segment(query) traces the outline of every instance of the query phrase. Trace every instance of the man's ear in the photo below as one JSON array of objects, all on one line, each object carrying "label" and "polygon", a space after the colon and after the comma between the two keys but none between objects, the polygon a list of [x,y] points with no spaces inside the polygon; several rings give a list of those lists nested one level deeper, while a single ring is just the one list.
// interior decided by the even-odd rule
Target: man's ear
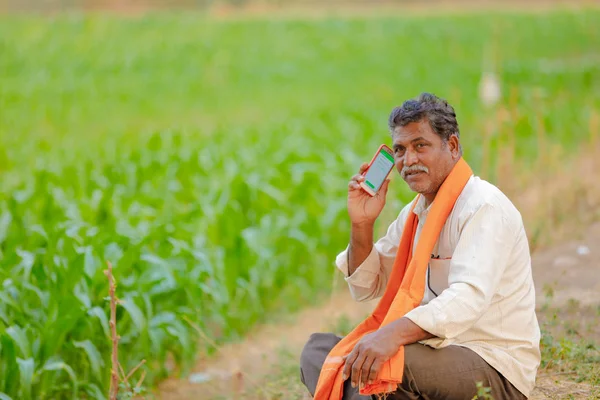
[{"label": "man's ear", "polygon": [[452,156],[454,159],[458,159],[460,156],[460,145],[458,137],[456,134],[452,134],[448,140],[448,145],[451,152]]}]

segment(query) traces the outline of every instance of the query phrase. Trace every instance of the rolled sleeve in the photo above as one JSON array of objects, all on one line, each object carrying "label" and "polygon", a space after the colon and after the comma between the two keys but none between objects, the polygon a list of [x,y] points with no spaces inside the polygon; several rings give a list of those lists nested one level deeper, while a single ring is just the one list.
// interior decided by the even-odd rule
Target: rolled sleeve
[{"label": "rolled sleeve", "polygon": [[449,287],[433,300],[410,311],[405,316],[426,331],[442,339],[452,339],[471,328],[489,307],[507,264],[511,248],[515,242],[515,236],[512,224],[501,210],[489,204],[485,204],[475,212],[464,226],[450,265]]},{"label": "rolled sleeve", "polygon": [[386,234],[374,244],[368,256],[356,270],[349,277],[348,258],[348,247],[336,257],[336,266],[344,275],[352,296],[357,301],[365,301],[377,298],[383,295],[390,275],[392,270],[399,242],[408,213],[412,203],[405,207],[400,213],[397,219],[389,226]]},{"label": "rolled sleeve", "polygon": [[365,301],[374,297],[377,293],[378,282],[381,278],[381,267],[380,256],[376,246],[373,246],[371,251],[367,257],[359,267],[355,270],[351,276],[348,276],[348,247],[336,257],[336,266],[342,271],[349,286],[350,291],[353,298],[358,301]]}]

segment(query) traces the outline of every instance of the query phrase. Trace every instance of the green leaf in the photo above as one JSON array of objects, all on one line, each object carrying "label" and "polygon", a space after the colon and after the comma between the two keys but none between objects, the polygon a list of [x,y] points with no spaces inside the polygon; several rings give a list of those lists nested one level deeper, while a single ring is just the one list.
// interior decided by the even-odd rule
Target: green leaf
[{"label": "green leaf", "polygon": [[83,386],[85,391],[90,397],[96,400],[106,400],[106,396],[104,394],[97,385],[90,383],[88,383]]},{"label": "green leaf", "polygon": [[133,300],[132,297],[121,301],[121,305],[126,309],[130,316],[133,321],[135,328],[138,332],[143,332],[146,328],[146,319],[144,315],[141,310]]},{"label": "green leaf", "polygon": [[91,278],[95,276],[98,266],[98,264],[92,253],[92,247],[88,246],[85,251],[84,260],[84,270],[87,276]]},{"label": "green leaf", "polygon": [[11,397],[6,394],[2,392],[0,392],[0,400],[14,400]]},{"label": "green leaf", "polygon": [[12,318],[9,318],[9,316],[6,312],[6,308],[2,305],[0,305],[0,327],[2,327],[10,324]]},{"label": "green leaf", "polygon": [[188,331],[185,326],[178,321],[174,321],[176,322],[167,327],[167,332],[177,339],[180,343],[183,349],[189,349],[192,347]]},{"label": "green leaf", "polygon": [[12,338],[19,349],[23,357],[31,357],[31,351],[30,344],[26,335],[25,331],[18,326],[14,325],[6,329],[6,333]]},{"label": "green leaf", "polygon": [[104,252],[104,259],[112,262],[115,267],[117,264],[123,256],[123,251],[117,243],[111,243],[105,247]]},{"label": "green leaf", "polygon": [[20,249],[16,249],[17,254],[21,257],[21,261],[18,267],[22,272],[21,276],[24,281],[29,281],[32,269],[35,262],[36,257],[35,253],[28,251]]},{"label": "green leaf", "polygon": [[86,353],[88,357],[92,370],[98,380],[102,380],[101,372],[101,368],[104,367],[104,361],[102,357],[94,344],[89,340],[82,341],[78,341],[74,342],[74,346],[77,348],[83,349]]},{"label": "green leaf", "polygon": [[162,312],[157,314],[152,318],[150,323],[151,327],[158,327],[164,324],[168,324],[173,323],[178,320],[177,319],[176,315],[172,312]]},{"label": "green leaf", "polygon": [[110,338],[110,335],[108,318],[103,309],[97,306],[95,307],[94,307],[88,311],[88,315],[93,316],[95,316],[99,320],[103,330],[106,337],[106,338]]},{"label": "green leaf", "polygon": [[73,292],[74,296],[78,299],[85,308],[86,309],[90,309],[92,302],[90,298],[90,291],[85,278],[82,278],[79,283],[76,284]]},{"label": "green leaf", "polygon": [[17,358],[17,362],[19,367],[20,386],[19,394],[20,392],[21,399],[31,399],[31,392],[33,384],[34,366],[34,359],[32,358],[25,359]]},{"label": "green leaf", "polygon": [[35,293],[40,300],[42,307],[46,308],[48,304],[48,300],[50,296],[50,293],[46,291],[46,292],[43,291],[38,287],[27,282],[23,282],[23,288],[27,289]]},{"label": "green leaf", "polygon": [[[0,216],[0,244],[2,244],[6,239],[8,231],[8,229],[12,221],[12,215],[9,210],[5,209],[4,210]],[[5,204],[3,204],[3,208],[5,208]]]},{"label": "green leaf", "polygon": [[[42,344],[43,357],[49,357],[58,354],[69,334],[75,329],[82,324],[86,316],[86,312],[80,301],[73,295],[68,293],[66,294],[52,296],[48,314],[49,316],[44,327],[44,341]],[[58,330],[56,324],[59,324],[60,328]]]},{"label": "green leaf", "polygon": [[14,340],[11,339],[8,335],[4,334],[0,338],[2,345],[2,356],[0,359],[1,370],[0,379],[0,385],[7,393],[14,393],[18,391],[18,377],[17,352]]},{"label": "green leaf", "polygon": [[22,312],[21,309],[20,305],[14,300],[10,294],[4,291],[0,291],[0,301],[5,304],[9,305],[19,312]]},{"label": "green leaf", "polygon": [[64,370],[69,376],[72,382],[73,387],[72,388],[72,398],[74,399],[78,397],[76,396],[78,389],[78,381],[75,373],[71,367],[65,363],[61,361],[48,360],[42,369],[42,371],[55,371]]},{"label": "green leaf", "polygon": [[143,254],[141,257],[142,260],[147,262],[153,265],[155,265],[159,267],[163,267],[163,268],[168,266],[167,261],[154,254],[148,254]]}]

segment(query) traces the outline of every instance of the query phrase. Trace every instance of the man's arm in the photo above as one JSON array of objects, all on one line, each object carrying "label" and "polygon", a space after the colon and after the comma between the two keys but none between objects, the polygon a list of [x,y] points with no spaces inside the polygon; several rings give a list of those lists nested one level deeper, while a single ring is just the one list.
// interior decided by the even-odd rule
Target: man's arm
[{"label": "man's arm", "polygon": [[410,211],[411,203],[400,212],[398,217],[389,227],[386,234],[373,245],[373,225],[356,226],[352,225],[352,229],[350,241],[348,248],[336,256],[336,265],[344,274],[352,296],[357,301],[366,301],[380,297],[383,293],[392,270],[404,224]]},{"label": "man's arm", "polygon": [[347,254],[348,254],[348,276],[351,276],[354,272],[367,258],[371,252],[373,247],[373,231],[374,229],[373,224],[367,224],[363,225],[352,225],[350,242]]},{"label": "man's arm", "polygon": [[407,345],[435,337],[436,336],[424,330],[408,318],[403,317],[386,325],[382,330],[389,331],[390,336],[396,340],[398,347]]}]

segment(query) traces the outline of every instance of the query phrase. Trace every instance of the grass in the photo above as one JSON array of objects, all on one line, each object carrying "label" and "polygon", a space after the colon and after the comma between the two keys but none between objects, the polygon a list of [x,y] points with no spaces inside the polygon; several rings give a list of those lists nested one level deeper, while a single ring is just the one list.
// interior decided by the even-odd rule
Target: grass
[{"label": "grass", "polygon": [[[514,142],[514,158],[527,167],[554,146],[573,151],[589,137],[589,120],[600,107],[600,69],[594,60],[600,47],[600,11],[590,10],[528,15],[499,13],[463,16],[296,19],[215,22],[193,14],[153,14],[136,19],[102,15],[2,16],[0,22],[0,261],[0,392],[18,399],[105,398],[109,382],[108,284],[102,272],[105,259],[112,261],[122,303],[118,311],[122,365],[128,371],[145,358],[146,383],[188,370],[198,349],[197,337],[186,317],[218,342],[242,336],[251,326],[273,314],[294,311],[316,300],[332,286],[332,257],[346,244],[348,228],[345,206],[346,181],[381,142],[387,142],[386,119],[391,108],[425,90],[440,94],[456,106],[467,160],[479,171],[484,157],[481,143],[489,143],[490,164],[496,167],[498,151]],[[504,91],[496,111],[483,109],[477,95],[482,63],[492,53]],[[413,196],[398,182],[393,182],[388,210],[396,210]],[[487,138],[481,133],[486,121],[506,111],[512,117],[495,125]]]},{"label": "grass", "polygon": [[[597,328],[600,316],[600,307],[582,306],[577,299],[570,298],[565,305],[561,307],[552,306],[554,292],[548,288],[545,293],[546,300],[540,311],[542,335],[540,345],[542,356],[542,361],[538,375],[556,375],[565,374],[570,375],[578,382],[586,382],[594,388],[600,388],[600,332]],[[597,390],[593,393],[600,396]]]}]

